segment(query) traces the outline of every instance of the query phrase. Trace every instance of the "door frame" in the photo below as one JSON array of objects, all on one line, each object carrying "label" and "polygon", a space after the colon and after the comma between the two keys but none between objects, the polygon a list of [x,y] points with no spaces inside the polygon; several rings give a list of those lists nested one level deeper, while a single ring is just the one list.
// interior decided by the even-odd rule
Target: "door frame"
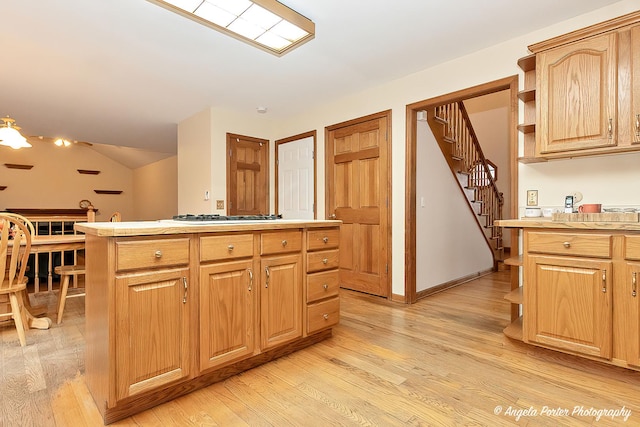
[{"label": "door frame", "polygon": [[281,139],[275,141],[275,198],[275,208],[274,210],[275,214],[279,214],[279,166],[278,149],[280,145],[311,137],[313,138],[313,172],[314,176],[313,193],[313,211],[314,219],[317,219],[317,130],[314,130],[307,132]]},{"label": "door frame", "polygon": [[232,139],[241,138],[253,142],[266,144],[266,153],[264,161],[265,175],[265,210],[264,214],[269,214],[270,210],[270,203],[269,182],[270,178],[269,163],[269,140],[267,139],[243,135],[227,132],[226,135],[226,196],[227,202],[226,211],[229,215],[231,210],[230,204],[232,200],[231,187],[232,178],[231,161],[231,154],[233,149],[232,144]]},{"label": "door frame", "polygon": [[[435,105],[460,101],[505,90],[510,90],[509,125],[509,144],[508,144],[511,181],[509,214],[511,218],[517,218],[518,194],[518,132],[517,128],[518,120],[518,74],[508,77],[407,105],[406,110],[406,149],[405,182],[406,189],[405,212],[405,302],[412,303],[417,301],[416,272],[416,216],[417,200],[416,165],[417,157],[417,116],[419,111],[427,109]],[[519,253],[518,231],[514,228],[511,232],[511,253]]]},{"label": "door frame", "polygon": [[393,293],[392,280],[392,223],[392,187],[391,183],[392,147],[392,109],[387,110],[339,123],[325,127],[325,188],[325,218],[328,218],[330,214],[328,203],[330,192],[328,183],[329,177],[329,160],[330,156],[327,147],[330,132],[336,129],[353,125],[368,121],[382,118],[386,118],[387,122],[387,134],[385,139],[382,143],[386,144],[387,159],[383,164],[381,161],[381,167],[386,167],[389,172],[389,178],[387,183],[383,183],[380,185],[386,185],[387,196],[386,207],[384,202],[383,204],[385,212],[380,215],[386,214],[387,228],[387,235],[384,243],[387,248],[387,258],[385,262],[388,267],[384,274],[386,277],[387,295],[386,299],[391,300],[397,300]]}]

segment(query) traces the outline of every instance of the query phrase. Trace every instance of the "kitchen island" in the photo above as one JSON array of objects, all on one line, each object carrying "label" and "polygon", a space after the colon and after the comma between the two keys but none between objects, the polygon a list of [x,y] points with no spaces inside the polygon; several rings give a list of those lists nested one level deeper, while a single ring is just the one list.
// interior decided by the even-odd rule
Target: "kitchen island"
[{"label": "kitchen island", "polygon": [[567,221],[538,218],[528,218],[520,220],[498,220],[495,225],[522,229],[522,255],[511,259],[511,265],[522,267],[522,281],[507,297],[512,303],[521,305],[521,316],[505,329],[505,334],[531,344],[564,352],[635,370],[640,370],[640,297],[638,287],[640,276],[640,222],[602,221]]},{"label": "kitchen island", "polygon": [[291,220],[206,222],[196,223],[167,220],[111,223],[77,223],[76,230],[86,233],[86,382],[105,423],[110,423],[320,341],[331,336],[331,328],[339,322],[339,261],[340,221],[295,221]]}]

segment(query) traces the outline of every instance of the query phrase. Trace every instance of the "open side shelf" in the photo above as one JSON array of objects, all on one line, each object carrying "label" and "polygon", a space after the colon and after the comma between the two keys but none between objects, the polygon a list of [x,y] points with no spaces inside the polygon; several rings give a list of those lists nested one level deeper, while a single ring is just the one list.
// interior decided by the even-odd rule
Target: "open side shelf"
[{"label": "open side shelf", "polygon": [[522,304],[523,300],[523,294],[522,287],[518,287],[505,295],[504,298],[505,299],[510,302],[514,304]]},{"label": "open side shelf", "polygon": [[522,316],[521,316],[506,327],[503,332],[506,336],[514,340],[523,341],[523,331]]}]

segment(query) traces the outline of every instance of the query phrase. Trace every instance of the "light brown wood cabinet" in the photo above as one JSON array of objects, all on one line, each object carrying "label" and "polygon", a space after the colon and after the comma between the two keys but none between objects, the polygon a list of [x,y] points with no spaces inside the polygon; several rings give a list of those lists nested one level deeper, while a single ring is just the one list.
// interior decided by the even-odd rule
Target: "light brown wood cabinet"
[{"label": "light brown wood cabinet", "polygon": [[524,229],[523,278],[523,340],[528,343],[587,357],[624,367],[639,370],[640,364],[640,232],[629,232],[613,230],[561,230],[542,228]]},{"label": "light brown wood cabinet", "polygon": [[115,280],[115,324],[117,328],[114,347],[115,353],[116,399],[119,400],[154,389],[173,382],[187,378],[190,374],[190,313],[192,305],[189,295],[189,238],[153,238],[144,241],[125,239],[115,244],[116,275]]},{"label": "light brown wood cabinet", "polygon": [[[246,225],[235,230],[229,226],[185,226],[168,235],[166,227],[158,226],[157,235],[100,235],[104,227],[98,223],[83,225],[86,236],[87,270],[86,317],[86,374],[87,384],[105,421],[109,423],[327,338],[339,318],[338,285],[338,257],[339,227],[320,227],[314,222],[296,225],[290,223],[280,224]],[[149,233],[149,227],[141,227],[141,233]]]},{"label": "light brown wood cabinet", "polygon": [[339,227],[307,231],[307,261],[306,292],[307,312],[306,333],[311,334],[338,324],[340,316],[339,293],[339,244],[340,232]]},{"label": "light brown wood cabinet", "polygon": [[[640,150],[640,11],[529,46],[529,50],[535,55],[535,67],[527,57],[518,62],[525,73],[525,90],[521,92],[520,99],[524,102],[525,124],[518,126],[524,134],[524,156],[519,159],[524,162],[543,161],[548,159],[624,152]],[[528,112],[535,103],[535,122]],[[531,87],[531,75],[535,76],[535,92]]]}]

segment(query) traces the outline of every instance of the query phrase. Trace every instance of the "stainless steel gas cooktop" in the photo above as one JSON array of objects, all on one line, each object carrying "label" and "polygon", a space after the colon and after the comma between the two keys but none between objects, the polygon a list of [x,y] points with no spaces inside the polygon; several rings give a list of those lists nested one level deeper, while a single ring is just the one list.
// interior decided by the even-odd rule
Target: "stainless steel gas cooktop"
[{"label": "stainless steel gas cooktop", "polygon": [[282,215],[269,214],[267,215],[263,214],[251,215],[237,215],[225,216],[217,214],[200,214],[196,215],[190,214],[186,214],[180,215],[173,216],[173,220],[180,221],[196,222],[225,221],[264,221],[282,219]]}]

